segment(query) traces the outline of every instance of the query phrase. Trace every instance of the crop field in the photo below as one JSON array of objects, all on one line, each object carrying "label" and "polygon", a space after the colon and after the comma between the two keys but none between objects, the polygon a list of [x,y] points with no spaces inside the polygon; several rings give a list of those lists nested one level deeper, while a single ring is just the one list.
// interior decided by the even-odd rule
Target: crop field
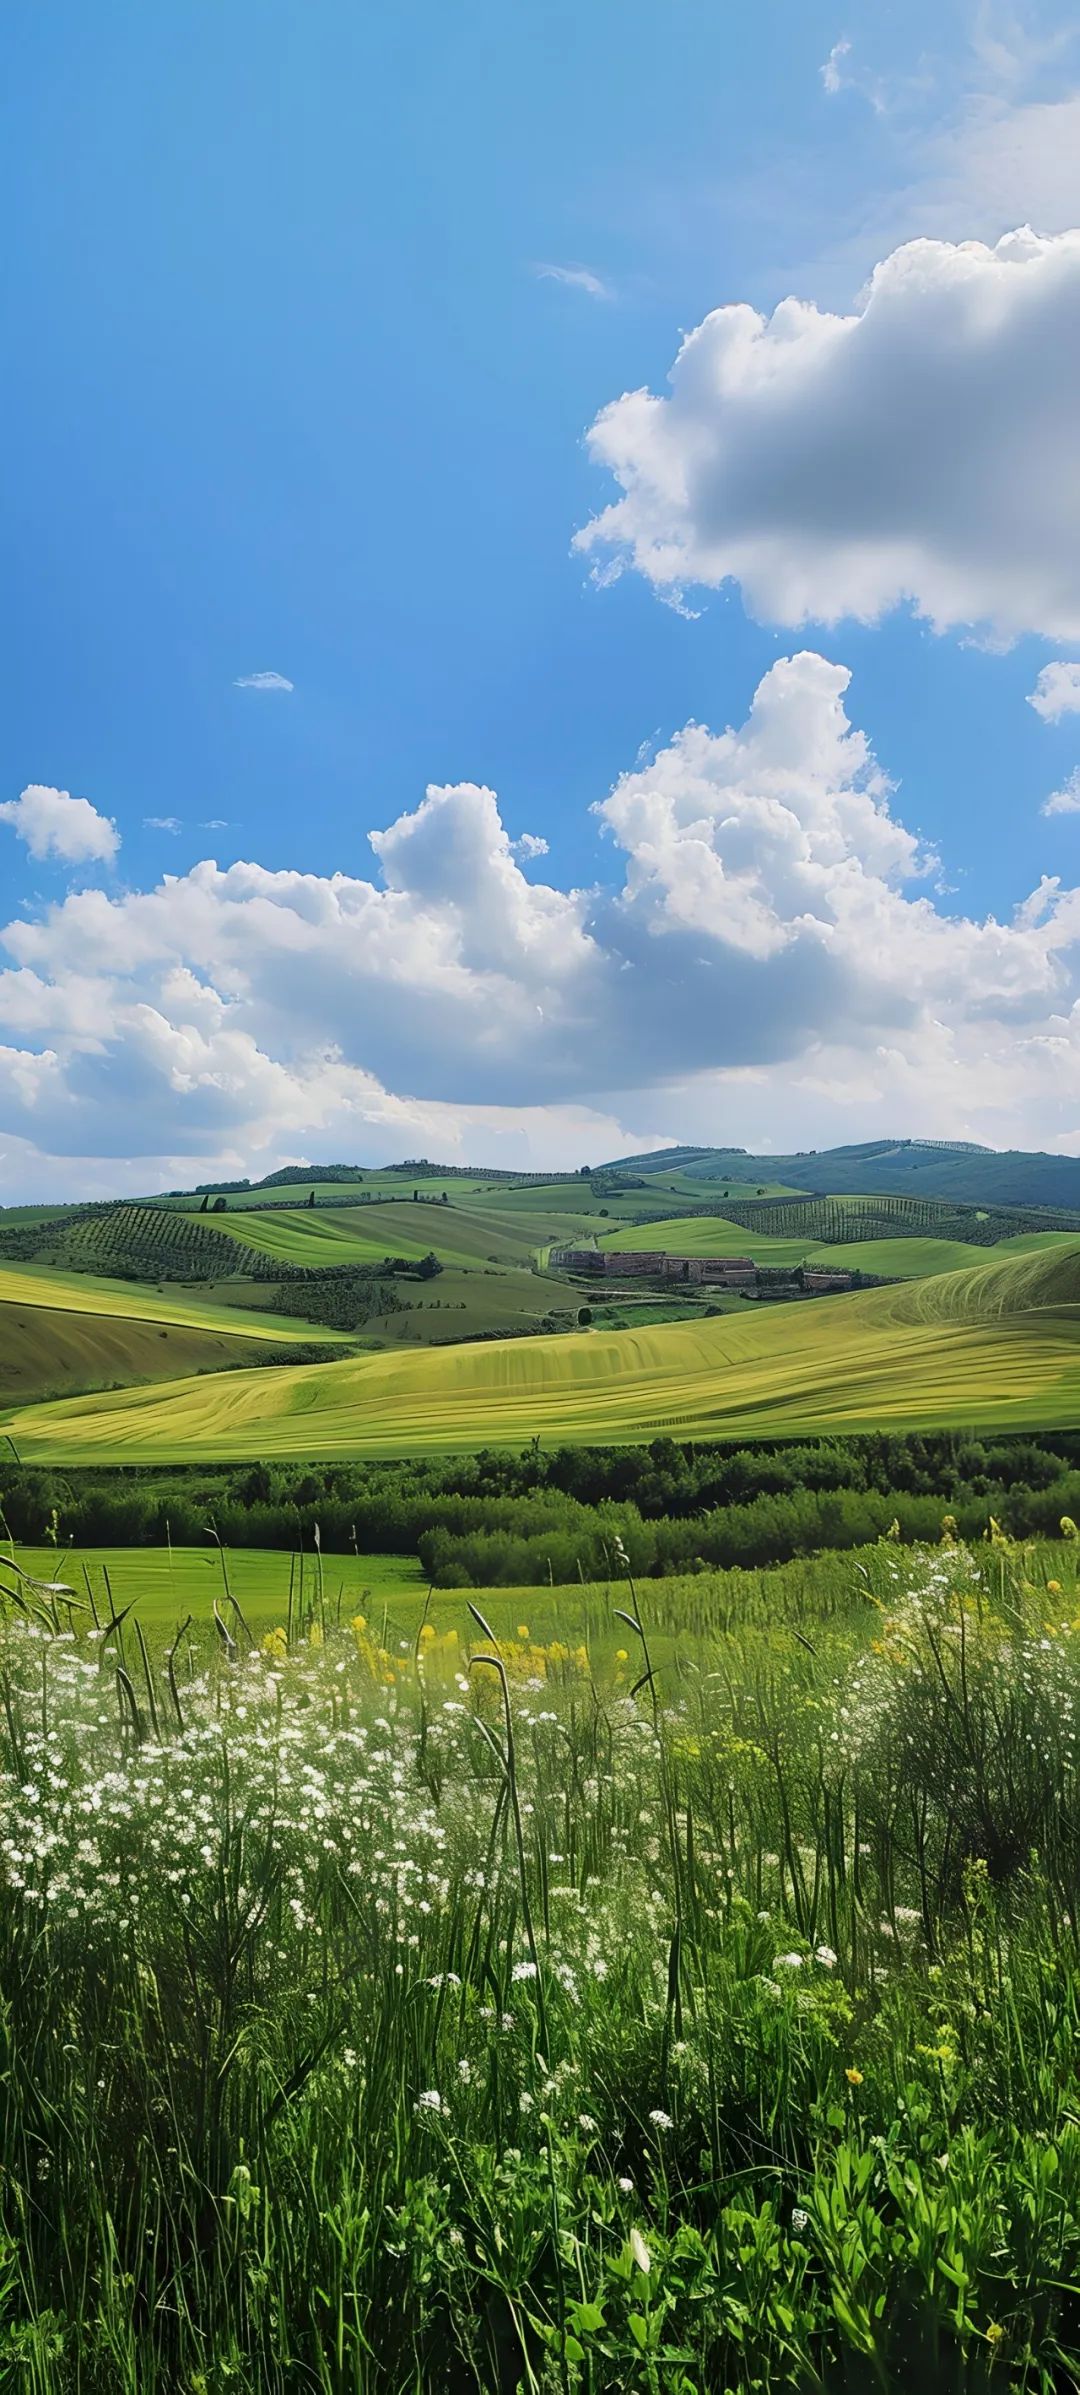
[{"label": "crop field", "polygon": [[[311,1326],[254,1306],[231,1316],[210,1300],[198,1297],[183,1287],[171,1290],[67,1272],[12,1266],[0,1261],[0,1302],[16,1307],[54,1309],[196,1329],[234,1332],[237,1337],[274,1343],[311,1340]],[[345,1335],[327,1331],[319,1338],[346,1345]]]},{"label": "crop field", "polygon": [[315,1331],[310,1324],[254,1309],[233,1313],[181,1290],[169,1293],[101,1279],[0,1265],[0,1403],[10,1404],[37,1398],[137,1383],[170,1382],[185,1376],[247,1365],[257,1368],[262,1351],[309,1344],[315,1336],[329,1344],[347,1346],[344,1333]]},{"label": "crop field", "polygon": [[702,2395],[713,2389],[907,2388],[914,2378],[943,2395],[983,2387],[1066,2395],[1080,2383],[1080,2144],[1076,2116],[1080,1623],[1076,1545],[898,1550],[885,1541],[868,1554],[774,1572],[486,1598],[483,1618],[388,1594],[343,1620],[316,1582],[251,1646],[233,1613],[234,1649],[195,1629],[167,1646],[155,1595],[141,1643],[133,1615],[107,1634],[41,1591],[0,1619],[1,1985],[5,2042],[0,2249],[8,2259],[0,2355],[13,2395],[160,2395],[228,2387],[239,2395],[421,2394]]},{"label": "crop field", "polygon": [[166,1394],[138,1390],[23,1408],[0,1419],[24,1460],[81,1462],[396,1454],[544,1440],[632,1441],[671,1431],[681,1437],[809,1434],[869,1427],[1050,1427],[1080,1418],[1080,1245],[1073,1243],[1049,1254],[977,1262],[956,1273],[781,1310],[622,1331],[596,1331],[411,1354],[396,1353],[174,1384]]},{"label": "crop field", "polygon": [[0,1300],[0,1403],[8,1404],[135,1383],[165,1382],[188,1375],[259,1363],[260,1341],[237,1336],[221,1325],[214,1329],[80,1309],[6,1303]]},{"label": "crop field", "polygon": [[390,1343],[419,1341],[440,1345],[484,1334],[536,1329],[549,1309],[565,1310],[568,1320],[581,1301],[578,1292],[563,1281],[521,1268],[475,1265],[471,1268],[447,1266],[439,1277],[427,1284],[401,1283],[398,1289],[403,1311],[387,1316],[379,1332]]},{"label": "crop field", "polygon": [[368,1264],[393,1254],[416,1262],[432,1251],[444,1262],[462,1265],[486,1260],[510,1263],[527,1261],[535,1238],[530,1224],[509,1227],[499,1212],[409,1203],[256,1210],[215,1216],[213,1227],[266,1256],[287,1264],[319,1267],[336,1264]]}]

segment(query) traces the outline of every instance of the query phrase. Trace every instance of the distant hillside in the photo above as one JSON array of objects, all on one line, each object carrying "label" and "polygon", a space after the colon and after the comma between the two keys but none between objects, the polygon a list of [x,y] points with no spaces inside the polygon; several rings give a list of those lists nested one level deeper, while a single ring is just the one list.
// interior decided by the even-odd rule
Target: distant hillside
[{"label": "distant hillside", "polygon": [[371,1355],[336,1363],[209,1375],[168,1386],[23,1407],[3,1419],[23,1461],[60,1463],[337,1458],[550,1442],[629,1443],[670,1433],[680,1438],[816,1436],[839,1431],[927,1428],[1044,1429],[1080,1423],[1080,1242],[1037,1255],[1012,1255],[932,1278],[801,1306],[669,1325]]},{"label": "distant hillside", "polygon": [[902,1195],[953,1200],[962,1204],[1080,1209],[1080,1159],[1023,1151],[998,1151],[964,1142],[952,1143],[910,1140],[874,1142],[819,1151],[758,1155],[742,1149],[681,1147],[612,1161],[603,1170],[646,1176],[677,1170],[684,1178],[709,1185],[729,1179],[765,1179],[821,1195]]}]

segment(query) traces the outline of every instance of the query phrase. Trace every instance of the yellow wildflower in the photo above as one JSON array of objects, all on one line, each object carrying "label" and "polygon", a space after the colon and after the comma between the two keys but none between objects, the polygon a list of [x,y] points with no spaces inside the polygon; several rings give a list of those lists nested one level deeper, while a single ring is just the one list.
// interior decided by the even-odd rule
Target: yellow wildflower
[{"label": "yellow wildflower", "polygon": [[846,2079],[854,2088],[863,2084],[863,2074],[856,2066],[849,2066],[845,2072]]}]

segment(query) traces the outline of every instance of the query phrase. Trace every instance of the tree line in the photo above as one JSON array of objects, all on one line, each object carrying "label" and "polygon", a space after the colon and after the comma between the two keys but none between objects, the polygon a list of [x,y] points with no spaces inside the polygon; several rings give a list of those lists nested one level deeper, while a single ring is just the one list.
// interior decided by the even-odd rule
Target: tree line
[{"label": "tree line", "polygon": [[324,1553],[414,1552],[437,1585],[510,1585],[601,1578],[613,1573],[618,1538],[639,1575],[660,1575],[735,1565],[760,1566],[823,1550],[856,1547],[897,1529],[903,1540],[936,1538],[947,1510],[964,1536],[981,1537],[992,1518],[1017,1537],[1054,1534],[1063,1515],[1080,1518],[1080,1434],[993,1440],[957,1434],[877,1434],[865,1438],[731,1449],[659,1439],[646,1448],[567,1448],[371,1464],[87,1468],[0,1465],[0,1532],[32,1545],[48,1535],[55,1516],[59,1545],[204,1545],[211,1521],[227,1545],[290,1549],[312,1546],[316,1523]]}]

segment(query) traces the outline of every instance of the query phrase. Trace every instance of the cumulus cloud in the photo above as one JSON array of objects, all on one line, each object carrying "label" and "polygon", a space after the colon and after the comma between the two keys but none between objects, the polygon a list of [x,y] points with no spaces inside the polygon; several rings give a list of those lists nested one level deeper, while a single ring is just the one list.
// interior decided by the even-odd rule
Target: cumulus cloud
[{"label": "cumulus cloud", "polygon": [[1080,712],[1080,662],[1056,660],[1044,666],[1038,675],[1035,689],[1029,696],[1028,702],[1044,721],[1051,724],[1058,722],[1064,714]]},{"label": "cumulus cloud", "polygon": [[100,814],[85,798],[72,798],[68,793],[45,785],[28,785],[17,800],[0,803],[0,819],[9,823],[35,859],[44,860],[53,857],[66,864],[80,864],[94,861],[111,862],[119,849],[120,837],[114,822]]},{"label": "cumulus cloud", "polygon": [[511,844],[512,852],[523,861],[535,860],[549,853],[549,843],[544,837],[527,831]]},{"label": "cumulus cloud", "polygon": [[261,692],[291,693],[295,686],[291,680],[275,671],[260,671],[236,678],[233,686],[240,689],[248,689]]},{"label": "cumulus cloud", "polygon": [[553,263],[540,263],[533,269],[538,279],[550,280],[570,288],[578,290],[595,299],[610,299],[613,295],[611,288],[603,279],[590,269],[582,265],[564,265]]},{"label": "cumulus cloud", "polygon": [[1058,815],[1080,813],[1080,767],[1071,773],[1065,784],[1046,799],[1040,811],[1045,816],[1052,817]]},{"label": "cumulus cloud", "polygon": [[173,835],[178,835],[183,828],[181,820],[174,816],[146,816],[142,819],[144,828],[163,831]]},{"label": "cumulus cloud", "polygon": [[0,1131],[47,1154],[221,1158],[311,1153],[455,1152],[574,1162],[641,1138],[744,1134],[785,1146],[799,1110],[847,1112],[847,1137],[894,1106],[885,1128],[958,1132],[958,1093],[967,1136],[1080,1140],[1080,893],[1045,876],[1007,922],[944,913],[933,859],[896,814],[888,777],[848,712],[848,670],[812,651],[779,660],[762,679],[743,724],[717,732],[692,722],[596,802],[612,865],[602,888],[569,891],[525,878],[492,791],[479,784],[432,785],[417,806],[371,836],[379,878],[203,862],[144,891],[81,890],[4,930],[0,1023]]},{"label": "cumulus cloud", "polygon": [[1024,228],[989,246],[918,239],[896,250],[876,267],[857,312],[841,316],[789,297],[767,319],[745,304],[721,306],[684,339],[671,373],[669,397],[638,389],[611,402],[596,419],[588,439],[592,458],[613,474],[623,493],[576,536],[578,550],[636,567],[663,596],[734,581],[756,617],[789,625],[851,617],[870,622],[905,601],[939,629],[981,625],[1005,640],[1024,632],[1080,640],[1080,500],[1073,397],[1080,361],[1080,230],[1045,239]]}]

